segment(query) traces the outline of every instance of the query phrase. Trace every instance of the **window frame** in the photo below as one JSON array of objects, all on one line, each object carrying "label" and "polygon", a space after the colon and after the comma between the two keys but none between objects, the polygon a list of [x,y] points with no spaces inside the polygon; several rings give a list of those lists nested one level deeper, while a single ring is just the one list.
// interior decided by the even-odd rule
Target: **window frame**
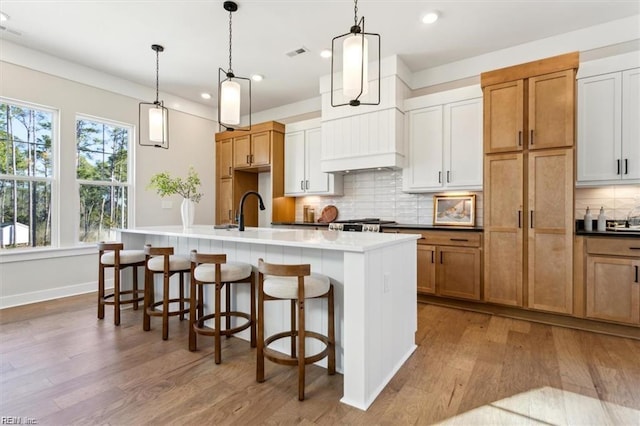
[{"label": "window frame", "polygon": [[[74,165],[74,171],[76,206],[75,235],[74,239],[77,246],[94,245],[97,243],[80,241],[80,189],[82,185],[101,186],[108,187],[115,186],[127,188],[127,228],[135,227],[134,217],[135,183],[135,148],[136,144],[135,135],[137,128],[135,124],[127,123],[83,113],[75,113],[74,126],[77,126],[78,120],[86,120],[105,125],[124,128],[128,129],[127,164],[127,182],[96,181],[94,180],[78,179],[77,174],[77,160]],[[77,157],[78,154],[78,142],[77,131],[74,135],[74,152]]]},{"label": "window frame", "polygon": [[60,248],[60,229],[59,225],[60,211],[59,189],[60,177],[60,110],[54,107],[26,101],[0,96],[0,103],[12,105],[22,108],[42,111],[51,114],[51,146],[52,172],[50,177],[33,176],[12,174],[6,174],[0,173],[0,179],[5,180],[12,180],[18,182],[42,182],[49,183],[51,192],[50,209],[51,214],[50,245],[32,247],[32,246],[10,249],[0,249],[0,254],[5,255],[11,253],[20,253],[42,251],[48,251]]}]

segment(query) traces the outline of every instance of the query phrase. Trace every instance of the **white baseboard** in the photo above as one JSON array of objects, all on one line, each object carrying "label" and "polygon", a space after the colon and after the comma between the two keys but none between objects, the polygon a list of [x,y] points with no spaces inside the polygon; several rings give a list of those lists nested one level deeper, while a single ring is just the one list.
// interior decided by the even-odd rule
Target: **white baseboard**
[{"label": "white baseboard", "polygon": [[[32,292],[0,297],[0,309],[24,305],[39,302],[93,292],[97,292],[97,282],[90,282]],[[104,285],[113,288],[112,280],[107,280]]]}]

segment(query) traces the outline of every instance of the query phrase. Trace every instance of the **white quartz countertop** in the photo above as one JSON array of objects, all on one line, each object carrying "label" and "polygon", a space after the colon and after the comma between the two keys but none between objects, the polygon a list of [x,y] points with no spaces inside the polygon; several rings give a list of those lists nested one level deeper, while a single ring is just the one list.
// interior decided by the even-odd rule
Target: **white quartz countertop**
[{"label": "white quartz countertop", "polygon": [[357,252],[362,252],[418,239],[422,235],[416,234],[353,232],[297,229],[262,228],[247,227],[243,232],[233,229],[214,229],[214,225],[195,225],[191,228],[185,229],[181,226],[159,226],[139,227],[131,229],[118,229],[123,233],[170,236],[246,243],[298,247],[315,248],[329,250]]}]

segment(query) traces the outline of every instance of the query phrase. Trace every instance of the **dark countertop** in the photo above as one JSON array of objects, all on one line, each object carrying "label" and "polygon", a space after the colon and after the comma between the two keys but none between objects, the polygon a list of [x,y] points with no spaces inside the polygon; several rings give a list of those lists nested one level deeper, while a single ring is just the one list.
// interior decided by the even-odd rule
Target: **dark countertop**
[{"label": "dark countertop", "polygon": [[640,232],[636,231],[612,230],[601,231],[597,231],[597,221],[594,221],[592,231],[584,231],[584,220],[576,220],[575,225],[575,235],[584,236],[610,237],[613,238],[640,238]]},{"label": "dark countertop", "polygon": [[[400,224],[397,223],[393,224],[384,224],[380,226],[384,229],[411,229],[422,230],[445,231],[464,231],[483,232],[483,228],[479,226],[472,227],[452,226],[444,226],[416,224]],[[271,226],[298,226],[321,227],[328,227],[328,223],[322,223],[316,222],[312,223],[302,222],[272,222]]]}]

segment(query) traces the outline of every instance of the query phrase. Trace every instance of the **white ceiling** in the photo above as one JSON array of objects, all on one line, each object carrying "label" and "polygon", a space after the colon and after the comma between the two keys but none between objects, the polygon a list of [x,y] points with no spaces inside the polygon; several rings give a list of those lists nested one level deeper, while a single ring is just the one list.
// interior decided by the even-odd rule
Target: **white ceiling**
[{"label": "white ceiling", "polygon": [[[222,7],[223,0],[131,0],[127,1],[111,0],[1,0],[0,10],[10,16],[0,34],[3,39],[151,87],[155,86],[155,54],[150,47],[154,42],[166,48],[160,55],[160,91],[215,107],[218,67],[228,67],[228,13]],[[360,0],[358,16],[366,16],[366,31],[382,34],[382,57],[398,54],[412,72],[555,35],[622,18],[640,14],[640,0],[606,0],[491,1],[485,0],[450,1]],[[253,111],[260,111],[318,96],[319,77],[330,73],[330,60],[319,58],[320,50],[331,47],[331,39],[348,31],[353,22],[353,0],[238,0],[239,10],[233,14],[233,70],[238,75],[264,74],[266,80],[253,84]],[[430,10],[440,11],[441,19],[431,26],[421,23],[421,17]],[[309,53],[290,58],[285,53],[304,46]],[[200,92],[210,92],[214,99],[207,101],[200,98]]]}]

